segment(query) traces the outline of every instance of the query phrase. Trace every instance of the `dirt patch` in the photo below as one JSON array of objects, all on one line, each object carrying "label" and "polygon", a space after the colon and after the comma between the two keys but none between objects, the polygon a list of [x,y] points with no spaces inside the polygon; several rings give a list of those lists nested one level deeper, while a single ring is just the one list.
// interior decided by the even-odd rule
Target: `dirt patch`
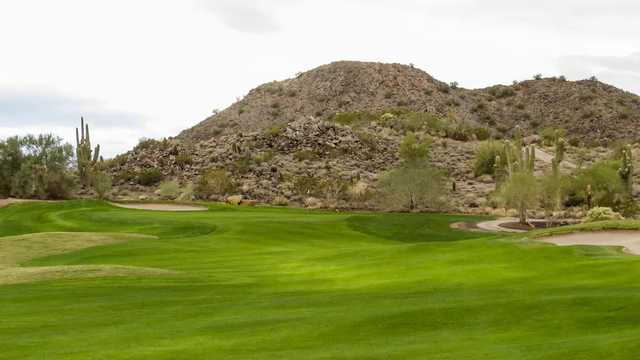
[{"label": "dirt patch", "polygon": [[586,232],[569,234],[536,239],[536,240],[554,244],[560,246],[586,245],[595,246],[617,246],[624,247],[626,252],[636,255],[640,255],[640,231],[601,231],[599,232]]},{"label": "dirt patch", "polygon": [[209,210],[205,207],[199,206],[186,205],[172,204],[163,204],[141,203],[110,203],[111,205],[122,208],[131,209],[141,210],[158,211],[175,211],[179,212],[198,211],[205,211]]},{"label": "dirt patch", "polygon": [[33,259],[56,255],[98,246],[132,241],[156,239],[152,236],[128,234],[71,233],[39,233],[33,234],[4,237],[0,237],[0,285],[24,283],[60,279],[101,277],[112,276],[143,276],[169,274],[174,272],[161,269],[112,265],[48,266],[42,267],[20,267],[19,264]]},{"label": "dirt patch", "polygon": [[0,199],[0,208],[2,208],[12,204],[30,202],[34,202],[39,201],[41,200],[32,200],[22,199],[8,198],[6,199]]}]

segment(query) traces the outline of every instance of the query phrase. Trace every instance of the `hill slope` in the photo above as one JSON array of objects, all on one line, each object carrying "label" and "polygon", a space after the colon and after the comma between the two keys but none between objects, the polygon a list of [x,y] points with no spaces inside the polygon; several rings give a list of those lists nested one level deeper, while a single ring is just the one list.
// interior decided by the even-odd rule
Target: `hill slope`
[{"label": "hill slope", "polygon": [[[112,168],[120,186],[130,185],[133,192],[148,192],[148,188],[135,187],[135,179],[138,174],[153,168],[160,169],[165,178],[172,178],[184,183],[192,182],[207,169],[223,169],[228,171],[237,185],[236,192],[261,201],[271,201],[281,197],[300,204],[310,197],[325,198],[327,189],[343,183],[362,189],[374,185],[380,174],[398,164],[398,144],[409,130],[435,139],[431,151],[432,162],[445,171],[456,185],[449,197],[451,208],[466,211],[483,206],[495,185],[489,180],[473,178],[472,162],[478,138],[511,136],[518,128],[530,135],[548,127],[567,129],[571,143],[604,144],[621,139],[640,139],[640,97],[594,80],[572,82],[561,79],[542,79],[473,90],[463,89],[440,82],[421,70],[406,65],[353,62],[335,62],[301,74],[293,79],[261,85],[227,109],[182,132],[178,137],[161,142],[148,142],[119,157]],[[540,159],[538,165],[541,170],[549,165]]]},{"label": "hill slope", "polygon": [[443,116],[447,115],[469,124],[486,126],[499,135],[510,135],[516,125],[530,133],[545,127],[561,127],[581,141],[604,143],[623,138],[640,139],[640,97],[595,80],[569,81],[552,78],[526,81],[507,86],[499,85],[483,89],[471,90],[453,87],[439,81],[420,69],[404,65],[344,61],[325,65],[299,75],[292,79],[264,84],[251,91],[246,97],[218,114],[210,117],[194,127],[181,133],[179,138],[189,140],[203,140],[226,133],[264,130],[276,124],[287,123],[302,117],[311,117],[326,120],[338,113],[351,112],[365,112],[374,113],[396,108],[401,108]]}]

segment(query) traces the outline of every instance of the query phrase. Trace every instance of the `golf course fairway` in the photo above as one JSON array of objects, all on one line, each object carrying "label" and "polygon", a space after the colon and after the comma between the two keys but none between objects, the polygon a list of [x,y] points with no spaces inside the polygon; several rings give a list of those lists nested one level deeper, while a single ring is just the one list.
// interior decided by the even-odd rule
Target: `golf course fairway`
[{"label": "golf course fairway", "polygon": [[472,359],[634,359],[640,354],[640,257],[625,254],[619,248],[587,246],[561,247],[527,239],[527,234],[499,235],[450,229],[450,223],[479,220],[473,217],[430,214],[341,213],[281,208],[256,208],[210,205],[207,212],[160,212],[118,208],[103,202],[71,201],[16,204],[0,209],[0,359]]}]

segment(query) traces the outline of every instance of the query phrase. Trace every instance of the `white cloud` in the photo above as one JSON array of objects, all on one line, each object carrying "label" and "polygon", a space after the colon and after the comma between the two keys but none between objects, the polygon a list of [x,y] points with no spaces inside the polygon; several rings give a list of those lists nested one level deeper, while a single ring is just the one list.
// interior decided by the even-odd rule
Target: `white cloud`
[{"label": "white cloud", "polygon": [[276,31],[280,29],[279,23],[273,10],[277,4],[274,2],[259,1],[229,0],[202,0],[202,4],[225,24],[235,30],[248,33],[268,33]]},{"label": "white cloud", "polygon": [[558,59],[558,67],[571,78],[578,79],[586,78],[592,76],[596,76],[599,80],[617,85],[636,94],[640,94],[640,52],[636,52],[626,56],[610,56],[578,55],[566,56]]}]

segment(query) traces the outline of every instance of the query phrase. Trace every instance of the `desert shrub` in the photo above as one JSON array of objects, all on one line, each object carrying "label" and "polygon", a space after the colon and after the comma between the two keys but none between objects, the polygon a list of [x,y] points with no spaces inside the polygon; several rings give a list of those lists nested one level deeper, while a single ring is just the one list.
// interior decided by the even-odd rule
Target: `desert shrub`
[{"label": "desert shrub", "polygon": [[341,112],[335,114],[329,118],[329,121],[335,122],[342,125],[346,125],[353,126],[368,123],[377,119],[377,115],[367,112]]},{"label": "desert shrub", "polygon": [[537,74],[533,76],[533,79],[536,80],[541,80],[543,79],[543,75],[541,74]]},{"label": "desert shrub", "polygon": [[446,136],[449,138],[459,141],[467,141],[469,140],[471,136],[471,132],[468,127],[467,127],[462,124],[454,124],[446,129]]},{"label": "desert shrub", "polygon": [[232,168],[234,172],[240,174],[244,174],[248,172],[250,170],[253,163],[253,159],[250,154],[251,153],[245,153],[239,158],[234,161],[232,165]]},{"label": "desert shrub", "polygon": [[378,147],[378,141],[376,135],[373,134],[365,131],[358,131],[360,132],[356,132],[356,135],[361,144],[362,144],[366,147],[371,150],[376,150]]},{"label": "desert shrub", "polygon": [[274,152],[270,150],[266,150],[268,151],[261,152],[253,156],[253,159],[257,164],[266,163],[270,162],[274,157]]},{"label": "desert shrub", "polygon": [[97,198],[101,200],[106,198],[107,193],[112,189],[112,179],[110,175],[103,171],[95,171],[91,176],[90,181],[91,185],[97,196]]},{"label": "desert shrub", "polygon": [[132,181],[137,180],[137,174],[132,171],[128,170],[124,170],[117,173],[114,179],[116,183],[127,183]]},{"label": "desert shrub", "polygon": [[137,175],[137,181],[139,185],[146,186],[150,186],[155,184],[161,181],[163,177],[162,173],[157,169],[148,169],[143,171]]},{"label": "desert shrub", "polygon": [[134,147],[134,151],[140,151],[147,150],[153,148],[158,148],[161,146],[161,142],[157,140],[143,137],[139,140],[138,144]]},{"label": "desert shrub", "polygon": [[341,178],[329,178],[323,179],[320,183],[320,187],[325,196],[329,200],[340,200],[345,198],[351,184],[350,182]]},{"label": "desert shrub", "polygon": [[309,176],[299,176],[294,179],[293,184],[293,188],[295,193],[302,196],[313,196],[319,194],[321,191],[321,186],[320,181],[317,177]]},{"label": "desert shrub", "polygon": [[489,129],[484,127],[476,127],[471,130],[472,134],[475,135],[476,139],[480,141],[484,141],[489,139],[491,137],[491,133]]},{"label": "desert shrub", "polygon": [[585,223],[595,222],[600,221],[615,220],[619,220],[623,218],[622,215],[614,211],[608,207],[595,207],[587,212],[587,214],[584,220]]},{"label": "desert shrub", "polygon": [[459,83],[455,81],[450,83],[449,82],[449,87],[452,89],[458,89]]},{"label": "desert shrub", "polygon": [[497,141],[489,141],[481,144],[476,151],[473,168],[474,168],[474,176],[489,175],[495,175],[496,163],[496,157],[499,156],[503,159],[505,158],[505,154],[504,143]]},{"label": "desert shrub", "polygon": [[193,165],[193,160],[191,156],[190,155],[185,153],[181,153],[175,157],[175,163],[178,167],[183,168],[189,165]]},{"label": "desert shrub", "polygon": [[214,195],[227,195],[235,190],[235,186],[233,180],[227,172],[223,170],[209,170],[203,174],[197,179],[194,190],[195,194],[198,198],[207,199]]},{"label": "desert shrub", "polygon": [[181,192],[180,186],[177,181],[170,180],[172,181],[165,181],[160,184],[159,189],[159,194],[163,199],[168,200],[173,200],[177,199]]},{"label": "desert shrub", "polygon": [[275,206],[287,206],[289,203],[288,199],[285,197],[281,196],[277,196],[272,200],[271,204]]},{"label": "desert shrub", "polygon": [[308,149],[304,149],[295,153],[293,156],[296,160],[300,161],[313,160],[317,158],[317,154],[312,150]]},{"label": "desert shrub", "polygon": [[281,135],[285,130],[287,126],[286,124],[276,124],[266,129],[265,134],[270,137],[275,137]]},{"label": "desert shrub", "polygon": [[179,201],[189,201],[193,200],[195,195],[194,184],[192,183],[187,183],[183,189],[181,189],[180,194],[177,199]]},{"label": "desert shrub", "polygon": [[450,92],[450,88],[449,85],[445,84],[441,84],[437,87],[438,91],[440,91],[442,93],[448,94]]},{"label": "desert shrub", "polygon": [[618,171],[621,162],[615,161],[600,161],[587,168],[580,170],[572,181],[568,190],[568,199],[566,205],[573,206],[586,205],[590,205],[614,208],[627,194],[626,188],[619,176]]},{"label": "desert shrub", "polygon": [[48,199],[57,200],[67,199],[70,197],[75,184],[74,178],[66,172],[62,171],[55,171],[47,174],[43,184],[43,191],[40,191],[40,197]]},{"label": "desert shrub", "polygon": [[516,95],[515,91],[510,87],[501,85],[497,85],[488,89],[488,92],[494,97],[499,99],[504,98],[511,97]]},{"label": "desert shrub", "polygon": [[579,147],[580,145],[580,139],[576,137],[572,137],[568,139],[568,144],[574,147]]},{"label": "desert shrub", "polygon": [[555,144],[559,138],[564,138],[566,135],[566,130],[564,129],[546,128],[540,132],[540,136],[542,137],[543,144],[546,146],[551,146]]},{"label": "desert shrub", "polygon": [[408,133],[401,142],[400,147],[400,156],[405,163],[413,163],[422,162],[428,160],[429,153],[431,144],[432,143],[431,139],[420,139],[413,133]]}]

